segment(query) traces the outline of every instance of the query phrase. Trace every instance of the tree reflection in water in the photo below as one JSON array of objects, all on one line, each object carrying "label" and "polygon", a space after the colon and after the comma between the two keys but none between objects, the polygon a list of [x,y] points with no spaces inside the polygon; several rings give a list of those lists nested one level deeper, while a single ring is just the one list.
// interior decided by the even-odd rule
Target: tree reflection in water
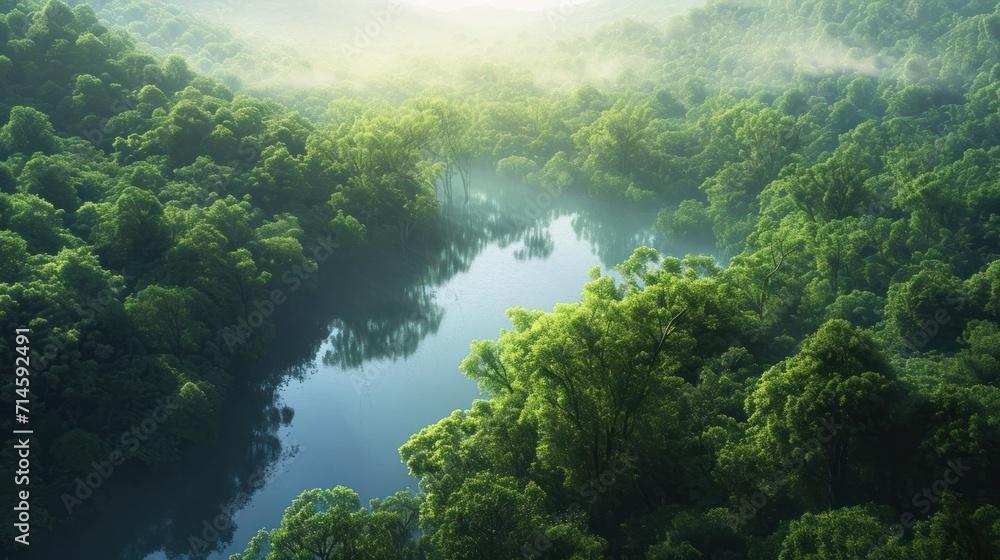
[{"label": "tree reflection in water", "polygon": [[[333,263],[320,271],[323,290],[309,298],[291,298],[275,323],[277,337],[264,361],[239,365],[232,392],[220,415],[219,438],[191,446],[178,462],[153,472],[125,464],[76,514],[87,518],[60,533],[60,541],[41,551],[43,558],[112,558],[134,560],[162,550],[167,558],[204,558],[227,547],[239,522],[237,512],[275,476],[279,476],[295,458],[296,446],[283,446],[278,432],[290,423],[295,413],[281,402],[280,389],[292,379],[301,379],[317,372],[316,357],[322,352],[322,365],[351,369],[379,360],[400,360],[411,356],[425,338],[437,332],[446,311],[436,301],[436,288],[468,269],[487,246],[513,247],[517,260],[546,259],[555,249],[549,226],[553,220],[569,216],[577,236],[588,240],[606,269],[625,259],[637,245],[650,244],[669,252],[669,243],[648,231],[656,215],[568,194],[556,197],[548,207],[531,206],[540,192],[522,185],[505,184],[493,175],[479,170],[492,184],[479,183],[469,199],[460,204],[442,205],[438,226],[423,244],[411,243],[407,251],[386,251],[365,256],[363,261]],[[207,546],[192,553],[192,539],[200,539]]]}]

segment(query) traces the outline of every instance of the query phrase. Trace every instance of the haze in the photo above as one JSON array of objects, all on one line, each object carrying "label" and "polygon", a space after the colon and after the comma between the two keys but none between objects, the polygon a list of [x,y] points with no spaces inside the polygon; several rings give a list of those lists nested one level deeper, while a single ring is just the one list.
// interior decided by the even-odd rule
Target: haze
[{"label": "haze", "polygon": [[512,560],[768,560],[979,560],[1000,558],[1000,476],[1000,410],[1000,9],[995,0],[679,0],[68,0],[0,0],[0,333],[7,440],[0,471],[15,475],[0,513],[0,548],[21,560]]},{"label": "haze", "polygon": [[451,11],[472,6],[488,6],[503,9],[526,11],[536,11],[557,8],[562,4],[571,1],[576,4],[582,4],[594,0],[490,0],[486,1],[478,0],[405,0],[407,4],[443,11]]}]

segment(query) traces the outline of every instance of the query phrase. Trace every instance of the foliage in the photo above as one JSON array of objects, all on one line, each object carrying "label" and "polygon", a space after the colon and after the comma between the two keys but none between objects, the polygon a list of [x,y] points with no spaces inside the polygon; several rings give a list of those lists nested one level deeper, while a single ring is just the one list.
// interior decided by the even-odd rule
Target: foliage
[{"label": "foliage", "polygon": [[[1000,237],[1000,15],[995,2],[783,0],[758,3],[714,1],[671,20],[665,28],[625,19],[559,46],[536,74],[515,64],[428,62],[356,90],[249,85],[234,76],[282,60],[187,12],[137,0],[106,2],[98,11],[54,1],[13,4],[0,18],[0,316],[5,326],[29,326],[39,355],[31,390],[46,397],[36,436],[54,444],[39,453],[38,474],[53,490],[39,500],[39,520],[55,516],[58,494],[164,398],[176,398],[180,409],[154,440],[128,457],[138,463],[161,463],[207,432],[240,362],[262,355],[271,327],[244,328],[263,295],[289,289],[288,271],[315,269],[321,244],[337,259],[358,258],[355,250],[411,247],[433,237],[437,202],[454,203],[456,176],[468,203],[473,169],[481,159],[505,177],[556,193],[569,190],[661,209],[654,227],[672,237],[715,238],[728,260],[664,257],[642,246],[609,277],[595,272],[579,300],[546,312],[514,308],[497,340],[475,341],[460,369],[490,396],[414,434],[399,452],[421,488],[363,506],[349,488],[305,491],[286,511],[279,527],[259,533],[238,558],[646,558],[915,559],[993,558],[997,552],[1000,444],[999,266],[994,260]],[[555,66],[570,86],[549,89],[543,74]],[[614,79],[588,79],[596,69],[620,66],[629,63]],[[253,95],[254,87],[280,95],[285,105]],[[944,471],[968,464],[975,474]]]}]

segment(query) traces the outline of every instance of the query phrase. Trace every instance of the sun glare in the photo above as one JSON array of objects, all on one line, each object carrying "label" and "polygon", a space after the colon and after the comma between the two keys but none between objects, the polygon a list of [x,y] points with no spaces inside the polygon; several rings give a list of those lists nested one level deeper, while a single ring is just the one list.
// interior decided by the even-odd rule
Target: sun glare
[{"label": "sun glare", "polygon": [[450,11],[470,6],[487,5],[502,9],[535,11],[558,7],[561,3],[570,2],[574,4],[580,4],[591,0],[404,0],[405,3],[442,11]]}]

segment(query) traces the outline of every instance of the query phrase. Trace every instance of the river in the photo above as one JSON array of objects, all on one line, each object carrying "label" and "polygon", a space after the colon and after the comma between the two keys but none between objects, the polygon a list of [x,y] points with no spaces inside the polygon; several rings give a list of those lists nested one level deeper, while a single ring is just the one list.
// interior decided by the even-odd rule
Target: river
[{"label": "river", "polygon": [[649,231],[656,215],[647,209],[609,203],[571,194],[554,197],[501,178],[483,168],[467,203],[461,194],[442,210],[436,243],[423,250],[366,257],[363,265],[333,264],[319,273],[324,286],[315,297],[290,303],[276,325],[278,337],[264,363],[248,364],[234,388],[221,414],[217,435],[188,449],[179,460],[152,472],[126,468],[109,479],[104,503],[97,497],[80,509],[80,522],[61,532],[42,558],[157,560],[185,558],[224,559],[241,550],[259,529],[276,527],[284,510],[303,489],[344,485],[357,490],[363,502],[416,486],[397,452],[411,434],[484,396],[457,368],[474,339],[492,339],[510,325],[503,312],[513,306],[549,310],[558,302],[578,301],[589,270],[597,265],[607,272],[640,245],[652,245],[664,254],[715,253],[715,248],[674,242]]}]

